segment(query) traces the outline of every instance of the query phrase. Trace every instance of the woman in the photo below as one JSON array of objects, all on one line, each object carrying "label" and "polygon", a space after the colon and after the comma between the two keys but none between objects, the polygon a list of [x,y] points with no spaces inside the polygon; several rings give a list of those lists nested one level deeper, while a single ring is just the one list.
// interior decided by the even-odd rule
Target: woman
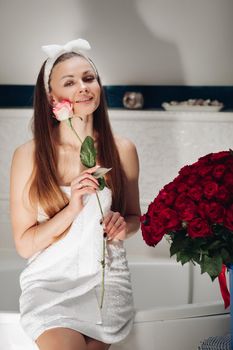
[{"label": "woman", "polygon": [[[101,350],[108,349],[110,345],[125,338],[132,327],[134,313],[130,278],[123,241],[138,230],[140,213],[138,183],[139,166],[136,149],[133,143],[126,139],[113,135],[109,123],[103,89],[96,69],[91,60],[79,51],[90,48],[88,42],[79,38],[61,47],[52,45],[43,48],[50,56],[43,65],[39,74],[35,90],[34,107],[33,139],[17,148],[13,157],[11,171],[11,217],[15,243],[18,253],[29,261],[20,278],[22,292],[20,300],[21,323],[26,332],[36,343],[40,350]],[[72,126],[82,141],[87,135],[92,137],[97,151],[97,165],[91,168],[84,167],[80,159],[80,142],[66,121],[59,121],[54,117],[53,110],[63,101],[69,101],[72,109]],[[102,268],[100,263],[103,234],[107,237],[103,308],[99,302],[103,291]],[[93,175],[99,165],[113,169],[105,175],[106,187],[100,192],[99,183]],[[97,192],[105,215],[102,222],[96,194]]]}]

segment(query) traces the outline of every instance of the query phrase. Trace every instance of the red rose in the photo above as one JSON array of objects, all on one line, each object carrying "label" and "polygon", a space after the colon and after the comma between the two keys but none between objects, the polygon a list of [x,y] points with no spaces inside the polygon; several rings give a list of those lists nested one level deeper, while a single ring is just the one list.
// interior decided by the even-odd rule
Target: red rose
[{"label": "red rose", "polygon": [[233,157],[231,154],[229,157],[225,162],[226,167],[228,167],[230,171],[233,171]]},{"label": "red rose", "polygon": [[197,212],[197,206],[191,201],[187,203],[187,205],[180,210],[179,215],[182,221],[189,221],[193,219],[196,216]]},{"label": "red rose", "polygon": [[231,205],[231,206],[227,211],[226,209],[225,221],[224,219],[224,224],[229,230],[233,231],[233,205]]},{"label": "red rose", "polygon": [[172,205],[176,197],[176,195],[175,191],[166,191],[164,188],[159,194],[157,198],[158,198],[163,202],[164,202],[165,205],[168,206]]},{"label": "red rose", "polygon": [[201,199],[203,192],[203,190],[201,186],[197,184],[188,191],[188,194],[193,200],[198,201]]},{"label": "red rose", "polygon": [[218,184],[216,182],[212,181],[207,181],[204,186],[204,191],[203,189],[204,195],[205,195],[207,199],[211,199],[212,198],[217,194],[218,190]]},{"label": "red rose", "polygon": [[223,181],[226,187],[229,191],[233,192],[233,173],[231,172],[227,172],[224,176],[224,177]]},{"label": "red rose", "polygon": [[164,233],[164,229],[158,221],[154,220],[150,220],[150,218],[146,215],[140,216],[141,228],[143,238],[148,245],[151,246],[155,246],[162,238],[165,232]]},{"label": "red rose", "polygon": [[213,161],[217,161],[227,159],[229,157],[230,153],[229,151],[220,151],[222,152],[213,153],[211,156],[211,160]]},{"label": "red rose", "polygon": [[187,183],[190,187],[191,186],[197,183],[199,179],[199,178],[200,177],[195,174],[191,174],[187,179]]},{"label": "red rose", "polygon": [[199,158],[198,160],[199,161],[194,164],[201,163],[205,163],[209,162],[213,154],[214,153],[210,153],[206,155]]},{"label": "red rose", "polygon": [[198,174],[202,177],[206,177],[204,176],[211,174],[213,167],[212,165],[203,165],[205,166],[200,166],[198,170]]},{"label": "red rose", "polygon": [[189,186],[185,183],[181,182],[182,183],[177,184],[177,192],[179,193],[183,193],[188,191],[189,190]]},{"label": "red rose", "polygon": [[223,175],[226,169],[226,166],[222,164],[219,164],[215,166],[212,173],[213,175],[213,177],[217,178],[215,179],[220,179]]},{"label": "red rose", "polygon": [[163,201],[158,198],[155,198],[154,202],[153,203],[153,210],[155,214],[157,214],[164,209],[168,208],[167,207]]},{"label": "red rose", "polygon": [[206,210],[206,206],[208,205],[208,201],[201,201],[198,205],[198,214],[202,217],[200,218],[207,219]]},{"label": "red rose", "polygon": [[162,226],[163,227],[167,230],[173,230],[177,229],[180,225],[181,224],[177,214],[175,211],[169,208],[165,208],[167,209],[162,210],[160,214],[158,219]]},{"label": "red rose", "polygon": [[193,220],[188,223],[187,231],[189,236],[192,238],[202,237],[211,236],[212,234],[211,230],[206,220],[204,220],[201,218],[194,218]]},{"label": "red rose", "polygon": [[182,176],[186,176],[191,174],[192,172],[192,166],[188,165],[186,165],[180,169],[179,174]]},{"label": "red rose", "polygon": [[188,197],[186,193],[181,193],[177,198],[175,202],[175,207],[179,213],[181,211],[186,207],[193,204],[193,201]]},{"label": "red rose", "polygon": [[155,203],[151,202],[148,207],[147,214],[147,216],[151,216],[149,217],[153,216],[154,210],[154,204]]},{"label": "red rose", "polygon": [[173,181],[166,185],[165,185],[163,189],[168,192],[169,191],[175,191],[176,189],[176,183],[175,185],[176,180],[175,182],[176,179],[173,180]]},{"label": "red rose", "polygon": [[155,245],[152,234],[151,229],[149,225],[148,226],[146,225],[141,224],[141,229],[143,238],[147,244],[147,245],[152,246],[154,246]]},{"label": "red rose", "polygon": [[205,202],[205,207],[206,217],[211,220],[212,223],[222,223],[224,219],[225,210],[223,206],[216,202],[207,202],[206,204]]},{"label": "red rose", "polygon": [[228,202],[230,197],[229,192],[230,191],[227,191],[226,187],[222,185],[223,186],[219,186],[218,191],[216,194],[216,198],[220,201],[224,203],[223,204]]}]

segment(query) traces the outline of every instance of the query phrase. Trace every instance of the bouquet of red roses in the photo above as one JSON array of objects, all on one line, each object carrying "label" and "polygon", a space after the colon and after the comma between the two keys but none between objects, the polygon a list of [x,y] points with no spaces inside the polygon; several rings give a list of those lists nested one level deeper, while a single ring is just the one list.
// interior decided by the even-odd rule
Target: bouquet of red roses
[{"label": "bouquet of red roses", "polygon": [[233,150],[217,152],[202,157],[196,162],[191,165],[184,166],[179,172],[178,176],[161,190],[153,202],[150,203],[147,213],[141,216],[141,226],[143,238],[148,245],[155,246],[166,235],[171,243],[170,248],[170,252],[171,256],[175,254],[178,261],[184,264],[190,261],[199,264],[201,268],[201,273],[207,272],[212,280],[220,276],[223,271],[223,267],[233,263]]}]

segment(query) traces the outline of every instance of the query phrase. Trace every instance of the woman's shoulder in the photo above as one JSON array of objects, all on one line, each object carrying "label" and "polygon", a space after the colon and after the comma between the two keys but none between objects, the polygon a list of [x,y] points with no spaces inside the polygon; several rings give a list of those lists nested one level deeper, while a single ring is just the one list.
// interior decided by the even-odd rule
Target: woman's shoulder
[{"label": "woman's shoulder", "polygon": [[31,174],[33,168],[34,154],[35,145],[34,140],[30,140],[22,144],[15,149],[12,159],[12,168],[14,171],[15,169],[14,174],[20,173],[27,174]]},{"label": "woman's shoulder", "polygon": [[139,161],[136,147],[135,145],[130,139],[123,137],[117,135],[117,136],[114,135],[116,145],[118,150],[121,163],[128,177],[132,177],[139,172]]},{"label": "woman's shoulder", "polygon": [[123,137],[119,135],[114,135],[114,139],[119,152],[119,153],[124,152],[122,153],[129,152],[134,152],[136,151],[136,147],[134,143],[129,139],[125,137]]},{"label": "woman's shoulder", "polygon": [[[30,157],[31,158],[34,152],[35,148],[35,144],[34,139],[32,139],[22,144],[15,149],[14,153],[14,157]],[[24,158],[26,159],[28,158]]]}]

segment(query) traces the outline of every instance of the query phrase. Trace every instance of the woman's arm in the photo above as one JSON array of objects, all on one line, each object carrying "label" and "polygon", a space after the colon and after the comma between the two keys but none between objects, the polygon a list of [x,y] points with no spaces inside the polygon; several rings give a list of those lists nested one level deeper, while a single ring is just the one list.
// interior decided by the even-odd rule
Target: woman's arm
[{"label": "woman's arm", "polygon": [[130,140],[122,138],[117,138],[116,142],[120,157],[121,162],[126,175],[126,179],[127,179],[125,191],[126,197],[126,210],[124,218],[121,217],[119,213],[110,212],[105,218],[104,223],[107,234],[109,239],[115,238],[116,239],[124,239],[129,237],[133,234],[137,232],[140,226],[140,220],[139,218],[141,214],[139,199],[139,189],[138,185],[139,173],[139,162],[136,147]]},{"label": "woman's arm", "polygon": [[[33,169],[33,140],[16,149],[12,159],[10,187],[10,207],[12,227],[16,249],[19,254],[24,258],[28,258],[40,251],[46,248],[67,232],[74,219],[82,209],[82,196],[86,193],[94,193],[98,186],[91,180],[97,181],[90,174],[82,173],[71,182],[71,197],[68,205],[53,217],[42,223],[37,223],[37,218],[38,212],[37,203],[33,204],[29,201],[29,192],[30,184],[29,180]],[[88,187],[79,186],[82,179]]]}]

